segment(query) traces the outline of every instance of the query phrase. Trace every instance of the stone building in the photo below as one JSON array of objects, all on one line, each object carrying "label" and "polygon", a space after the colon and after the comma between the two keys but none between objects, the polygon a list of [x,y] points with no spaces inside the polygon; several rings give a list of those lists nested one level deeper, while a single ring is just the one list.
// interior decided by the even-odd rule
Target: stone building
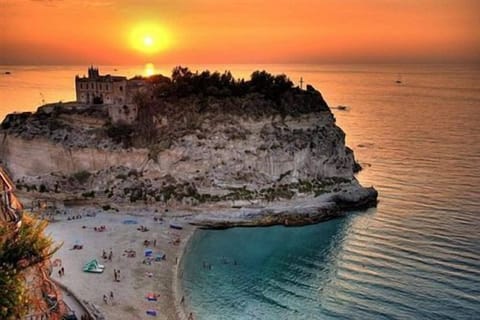
[{"label": "stone building", "polygon": [[137,93],[146,91],[147,87],[145,79],[141,77],[136,77],[129,79],[123,76],[100,75],[98,69],[91,66],[88,70],[88,77],[82,77],[76,76],[75,80],[76,96],[77,102],[88,104],[94,104],[105,105],[112,122],[117,123],[119,122],[130,123],[134,122],[137,116],[138,109],[133,100]]},{"label": "stone building", "polygon": [[123,76],[100,75],[98,69],[93,67],[93,66],[88,69],[88,77],[83,76],[83,77],[76,76],[75,80],[76,94],[77,101],[82,103],[97,104],[103,104],[108,105],[117,104],[121,105],[126,103],[127,91],[127,78]]}]

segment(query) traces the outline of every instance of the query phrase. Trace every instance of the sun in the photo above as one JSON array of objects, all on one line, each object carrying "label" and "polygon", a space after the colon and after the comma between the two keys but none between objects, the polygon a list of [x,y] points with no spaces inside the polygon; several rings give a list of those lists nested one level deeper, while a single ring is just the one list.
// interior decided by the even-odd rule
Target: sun
[{"label": "sun", "polygon": [[148,35],[144,37],[143,42],[146,47],[150,47],[154,45],[154,40],[150,35],[149,37]]},{"label": "sun", "polygon": [[149,23],[145,22],[136,25],[133,27],[131,29],[129,37],[130,46],[135,50],[148,55],[155,54],[168,49],[171,45],[171,38],[169,33],[165,27],[155,23]]}]

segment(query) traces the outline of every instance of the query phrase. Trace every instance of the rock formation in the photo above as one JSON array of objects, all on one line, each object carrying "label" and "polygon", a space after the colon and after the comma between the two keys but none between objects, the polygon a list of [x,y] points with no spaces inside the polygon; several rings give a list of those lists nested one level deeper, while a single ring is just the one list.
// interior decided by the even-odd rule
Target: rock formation
[{"label": "rock formation", "polygon": [[[358,167],[351,149],[345,146],[345,134],[335,123],[335,119],[319,92],[309,85],[305,91],[295,87],[283,76],[272,76],[263,72],[252,75],[252,80],[245,82],[232,80],[230,75],[201,74],[194,75],[181,69],[182,74],[174,74],[171,81],[164,77],[157,84],[153,78],[149,93],[136,98],[139,109],[137,122],[133,125],[111,124],[104,107],[71,103],[43,106],[35,113],[10,114],[1,125],[0,158],[22,191],[53,194],[62,199],[85,199],[105,203],[137,203],[162,206],[181,204],[191,206],[207,203],[228,204],[236,203],[261,205],[276,201],[315,198],[326,193],[336,193],[348,187],[363,190],[354,177],[354,172]],[[376,192],[358,193],[366,196],[369,204],[376,203]],[[364,203],[364,197],[351,203]]]}]

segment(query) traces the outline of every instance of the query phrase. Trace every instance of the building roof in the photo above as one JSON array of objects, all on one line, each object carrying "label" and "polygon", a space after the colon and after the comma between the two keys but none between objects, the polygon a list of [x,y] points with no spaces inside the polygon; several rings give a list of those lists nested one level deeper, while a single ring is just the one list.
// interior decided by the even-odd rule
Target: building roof
[{"label": "building roof", "polygon": [[114,76],[107,74],[108,75],[103,75],[93,78],[85,77],[87,76],[79,77],[77,74],[76,79],[77,80],[83,82],[95,81],[96,82],[112,82],[123,81],[127,80],[127,77],[123,76]]}]

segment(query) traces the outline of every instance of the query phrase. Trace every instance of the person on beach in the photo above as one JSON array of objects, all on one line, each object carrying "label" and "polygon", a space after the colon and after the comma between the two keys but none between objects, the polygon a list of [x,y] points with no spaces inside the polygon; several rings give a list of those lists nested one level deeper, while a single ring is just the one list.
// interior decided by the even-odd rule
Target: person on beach
[{"label": "person on beach", "polygon": [[154,239],[153,242],[153,246],[156,247],[156,239]]},{"label": "person on beach", "polygon": [[58,272],[59,277],[61,277],[62,276],[61,271],[61,269],[59,269]]},{"label": "person on beach", "polygon": [[104,293],[103,297],[104,303],[107,304],[108,304],[108,299],[106,295]]},{"label": "person on beach", "polygon": [[118,270],[114,269],[114,281],[117,281],[117,271]]},{"label": "person on beach", "polygon": [[185,300],[183,295],[180,302],[180,304],[184,304],[184,300]]},{"label": "person on beach", "polygon": [[109,261],[112,261],[113,254],[112,250],[110,250],[108,258]]},{"label": "person on beach", "polygon": [[188,318],[188,320],[194,320],[192,312],[190,312]]},{"label": "person on beach", "polygon": [[61,270],[62,277],[63,275],[64,277],[64,267],[61,267],[60,271]]},{"label": "person on beach", "polygon": [[110,298],[111,302],[113,302],[114,296],[114,295],[113,291],[110,291]]}]

